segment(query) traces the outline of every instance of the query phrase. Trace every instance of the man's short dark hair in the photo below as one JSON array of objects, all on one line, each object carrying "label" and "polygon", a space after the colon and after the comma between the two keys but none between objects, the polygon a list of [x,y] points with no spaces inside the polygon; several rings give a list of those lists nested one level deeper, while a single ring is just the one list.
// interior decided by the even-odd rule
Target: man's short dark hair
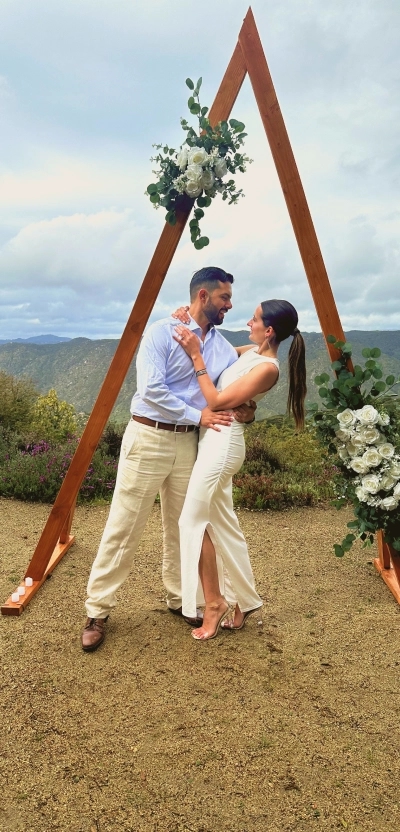
[{"label": "man's short dark hair", "polygon": [[194,273],[190,283],[190,299],[193,301],[199,289],[204,288],[211,292],[215,289],[217,283],[220,282],[233,284],[234,280],[233,276],[222,269],[217,267],[205,267]]}]

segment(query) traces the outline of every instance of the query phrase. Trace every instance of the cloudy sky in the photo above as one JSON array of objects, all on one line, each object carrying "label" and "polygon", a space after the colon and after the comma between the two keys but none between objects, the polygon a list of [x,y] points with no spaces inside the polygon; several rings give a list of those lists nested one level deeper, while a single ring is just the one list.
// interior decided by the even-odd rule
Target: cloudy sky
[{"label": "cloudy sky", "polygon": [[[150,158],[155,141],[180,146],[184,137],[178,120],[187,113],[185,77],[203,77],[201,102],[210,106],[234,47],[249,0],[215,0],[210,7],[193,0],[27,0],[0,0],[0,339],[26,337],[44,333],[95,338],[119,338],[163,227],[163,211],[155,211],[143,193],[153,178]],[[399,263],[400,191],[400,0],[253,0],[252,6],[308,201],[344,329],[400,329]],[[249,83],[246,79],[232,115],[246,123],[246,152],[255,161],[239,179],[247,197],[235,208],[216,200],[204,218],[202,231],[212,239],[208,248],[196,252],[185,232],[155,307],[153,320],[187,299],[187,285],[193,271],[204,265],[217,264],[235,273],[234,306],[224,324],[231,329],[243,327],[260,299],[284,296],[297,306],[302,330],[319,331],[319,325],[272,159]]]}]

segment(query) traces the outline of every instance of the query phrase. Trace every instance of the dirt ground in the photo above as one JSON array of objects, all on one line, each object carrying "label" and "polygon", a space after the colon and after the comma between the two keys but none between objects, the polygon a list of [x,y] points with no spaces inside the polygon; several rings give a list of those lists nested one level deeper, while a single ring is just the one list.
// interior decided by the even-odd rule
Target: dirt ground
[{"label": "dirt ground", "polygon": [[[159,508],[155,507],[131,576],[121,592],[119,605],[110,619],[106,641],[94,655],[81,652],[79,641],[86,581],[107,513],[107,507],[78,507],[73,528],[77,540],[21,617],[0,617],[2,669],[0,747],[0,832],[235,832],[307,832],[343,829],[353,832],[398,832],[400,821],[399,693],[400,681],[399,607],[370,562],[376,552],[359,548],[338,561],[331,546],[342,539],[348,515],[329,508],[275,513],[238,512],[247,538],[259,590],[265,601],[262,625],[254,615],[240,633],[222,633],[210,643],[195,643],[185,622],[167,613],[160,576],[161,530]],[[1,528],[0,600],[2,604],[23,576],[50,507],[0,500]]]}]

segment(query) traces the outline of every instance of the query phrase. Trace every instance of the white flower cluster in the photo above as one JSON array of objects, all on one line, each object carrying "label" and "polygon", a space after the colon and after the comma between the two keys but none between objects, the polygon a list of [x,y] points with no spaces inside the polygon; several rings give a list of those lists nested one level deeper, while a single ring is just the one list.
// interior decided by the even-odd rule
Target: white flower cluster
[{"label": "white flower cluster", "polygon": [[214,196],[216,192],[222,189],[220,180],[225,176],[228,171],[225,159],[218,155],[218,148],[214,147],[208,155],[204,147],[191,147],[183,145],[176,157],[176,164],[183,173],[173,181],[173,185],[179,193],[185,193],[190,197],[194,199],[201,195],[203,189],[207,195]]},{"label": "white flower cluster", "polygon": [[[339,456],[345,466],[356,473],[355,484],[355,492],[359,501],[389,511],[396,509],[400,501],[400,457],[395,451],[395,447],[389,442],[384,434],[379,428],[383,428],[389,424],[390,420],[388,414],[381,414],[371,405],[366,405],[362,408],[354,411],[348,408],[337,415],[340,427],[335,431]],[[386,496],[381,496],[384,491]]]}]

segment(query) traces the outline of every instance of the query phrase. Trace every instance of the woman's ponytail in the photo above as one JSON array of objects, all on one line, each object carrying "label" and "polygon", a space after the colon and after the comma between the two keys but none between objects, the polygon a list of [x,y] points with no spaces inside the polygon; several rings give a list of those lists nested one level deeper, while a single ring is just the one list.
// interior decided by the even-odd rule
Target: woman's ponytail
[{"label": "woman's ponytail", "polygon": [[293,414],[297,429],[304,429],[305,412],[304,403],[307,390],[306,381],[305,344],[302,336],[298,329],[294,331],[292,343],[290,347],[288,359],[288,367],[289,389],[287,404],[288,412]]}]

